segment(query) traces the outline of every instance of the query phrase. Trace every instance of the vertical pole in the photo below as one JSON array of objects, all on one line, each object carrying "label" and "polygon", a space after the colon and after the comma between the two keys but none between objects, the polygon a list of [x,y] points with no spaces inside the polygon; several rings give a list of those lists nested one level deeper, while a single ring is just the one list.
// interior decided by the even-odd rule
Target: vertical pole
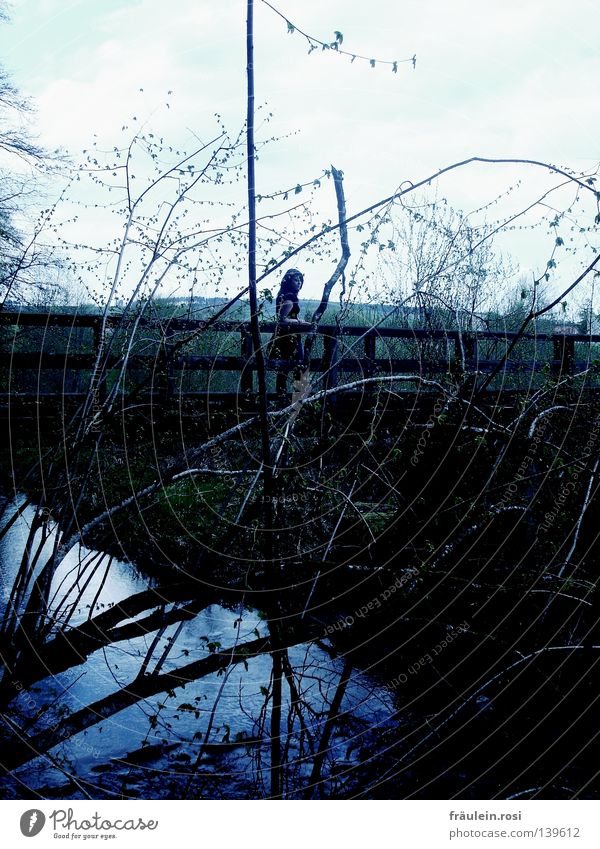
[{"label": "vertical pole", "polygon": [[478,342],[477,335],[472,332],[466,332],[463,339],[465,354],[465,359],[470,360],[477,361],[478,357]]},{"label": "vertical pole", "polygon": [[364,353],[366,361],[365,366],[365,377],[372,377],[375,369],[376,345],[376,337],[374,333],[369,333],[364,338]]},{"label": "vertical pole", "polygon": [[[337,326],[332,332],[332,334],[323,336],[323,347],[322,370],[325,374],[324,389],[331,389],[337,386],[339,381],[339,336],[340,330]],[[324,407],[327,405],[334,416],[338,406],[338,399],[337,395],[333,395],[323,401]],[[321,420],[321,427],[323,427],[323,417]]]},{"label": "vertical pole", "polygon": [[[263,495],[263,531],[265,564],[268,570],[274,566],[273,555],[273,472],[269,434],[265,364],[261,343],[258,315],[256,269],[256,199],[255,176],[254,110],[253,0],[247,0],[247,29],[246,33],[247,61],[247,156],[249,237],[248,246],[248,273],[251,328],[258,384],[259,402],[259,417],[261,437]],[[271,740],[271,796],[280,797],[283,790],[280,736],[281,730],[282,668],[281,640],[277,621],[273,620],[268,623],[272,646],[273,682],[270,736]]]},{"label": "vertical pole", "polygon": [[259,402],[259,414],[263,469],[263,480],[265,500],[265,528],[267,541],[271,539],[272,518],[271,497],[272,493],[273,473],[271,458],[267,404],[265,364],[261,343],[258,314],[256,267],[256,204],[254,118],[254,64],[253,41],[253,17],[254,5],[253,0],[248,0],[247,7],[247,160],[249,233],[248,248],[248,273],[251,329],[258,382]]},{"label": "vertical pole", "polygon": [[574,356],[574,339],[566,335],[553,336],[553,358],[555,362],[553,371],[557,374],[565,376],[573,374]]},{"label": "vertical pole", "polygon": [[252,366],[250,362],[253,352],[253,343],[251,334],[248,333],[245,327],[241,330],[241,343],[240,348],[241,356],[245,362],[240,379],[240,389],[242,393],[253,392],[253,373]]},{"label": "vertical pole", "polygon": [[339,367],[337,363],[338,353],[339,348],[338,333],[336,328],[332,335],[326,335],[323,337],[324,351],[322,369],[326,372],[325,387],[327,389],[337,386],[339,379]]}]

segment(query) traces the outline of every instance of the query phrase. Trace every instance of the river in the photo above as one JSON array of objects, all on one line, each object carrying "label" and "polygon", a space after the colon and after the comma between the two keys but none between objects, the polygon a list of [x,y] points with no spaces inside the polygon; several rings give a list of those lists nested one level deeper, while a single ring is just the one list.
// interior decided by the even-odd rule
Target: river
[{"label": "river", "polygon": [[[172,690],[148,697],[89,727],[3,778],[3,797],[83,798],[262,798],[269,796],[269,700],[272,672],[272,658],[267,652]],[[188,621],[170,624],[162,631],[113,643],[94,652],[84,662],[21,691],[11,704],[8,718],[30,735],[57,724],[69,715],[131,683],[147,658],[147,673],[172,671],[220,649],[266,636],[268,628],[258,612],[243,605],[234,606],[213,603]],[[282,739],[285,796],[297,797],[306,786],[329,709],[342,674],[343,662],[326,642],[300,644],[289,649],[289,658],[301,703],[302,722],[290,703],[290,689],[283,680]],[[71,550],[58,569],[52,583],[50,607],[57,620],[71,628],[121,600],[147,589],[151,582],[134,565],[79,547]],[[392,722],[395,709],[392,694],[373,677],[354,669],[345,691],[340,719],[334,725],[323,768],[322,795],[348,795],[354,771],[364,757],[363,744]],[[0,574],[2,607],[6,606],[32,518],[32,508],[28,508],[0,542]],[[51,535],[46,550],[54,543]]]}]

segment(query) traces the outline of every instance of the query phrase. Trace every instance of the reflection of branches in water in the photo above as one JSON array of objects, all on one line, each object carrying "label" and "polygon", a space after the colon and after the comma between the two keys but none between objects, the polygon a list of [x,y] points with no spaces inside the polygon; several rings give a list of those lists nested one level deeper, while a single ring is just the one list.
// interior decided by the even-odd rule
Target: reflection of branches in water
[{"label": "reflection of branches in water", "polygon": [[[254,722],[254,728],[257,737],[262,738],[266,737],[266,728],[268,707],[272,697],[273,679],[273,669],[271,665],[269,681],[266,687],[260,689],[264,696],[264,700],[262,704],[258,715]],[[262,747],[257,747],[252,755],[254,779],[263,797],[267,794],[266,784],[263,777],[264,773]]]},{"label": "reflection of branches in water", "polygon": [[[301,728],[301,752],[303,736],[307,739],[310,753],[313,753],[313,740],[312,735],[305,721],[302,713],[302,709],[312,712],[312,707],[301,694],[294,678],[294,671],[291,666],[288,651],[283,651],[283,668],[290,692],[290,715],[296,714]],[[302,679],[300,675],[300,684]],[[291,726],[289,732],[291,734]]]},{"label": "reflection of branches in water", "polygon": [[[105,646],[151,633],[161,627],[184,620],[191,620],[203,609],[216,600],[216,592],[204,591],[202,599],[193,599],[194,591],[185,585],[167,585],[138,593],[115,604],[110,608],[72,628],[60,631],[51,639],[31,652],[19,673],[19,679],[24,686],[51,675],[55,675],[83,662],[95,651]],[[10,692],[8,676],[2,680],[2,697],[0,703],[7,703],[14,694]],[[169,611],[164,611],[165,599],[172,601],[192,599],[182,607],[173,606]],[[153,611],[143,618],[129,621],[144,611]]]},{"label": "reflection of branches in water", "polygon": [[[101,565],[105,555],[101,552],[95,552],[87,558],[88,562],[81,568],[87,557],[81,558],[81,547],[78,553],[78,564],[65,575],[55,593],[54,597],[50,599],[48,606],[50,610],[62,586],[73,571],[77,568],[77,574],[72,584],[67,588],[57,606],[51,611],[55,624],[60,624],[63,628],[67,626],[86,591]],[[76,587],[78,592],[69,607],[68,601]],[[105,574],[105,580],[108,575],[113,558],[109,557],[109,561]],[[79,584],[88,569],[89,573],[83,585]],[[66,608],[62,621],[60,615],[62,607]]]},{"label": "reflection of branches in water", "polygon": [[[186,794],[191,790],[193,779],[210,739],[219,702],[235,665],[245,663],[258,655],[272,654],[268,637],[239,644],[242,615],[236,621],[236,641],[230,648],[209,655],[173,671],[160,672],[168,654],[172,651],[183,626],[183,620],[179,621],[172,637],[168,640],[152,672],[148,672],[157,649],[166,632],[166,626],[158,628],[143,657],[137,677],[125,685],[117,680],[118,690],[62,719],[53,727],[30,737],[24,733],[7,749],[4,765],[13,769],[131,705],[137,704],[143,711],[142,704],[151,696],[159,692],[168,691],[215,672],[223,672],[223,679],[211,709],[210,718],[194,765],[191,769],[186,787]],[[285,730],[282,748],[285,792],[289,794],[297,784],[315,752],[314,726],[328,711],[319,704],[329,705],[328,694],[332,670],[323,668],[310,656],[311,648],[309,644],[304,650],[303,659],[292,667],[287,650],[282,650],[282,670],[290,697],[283,701],[287,708],[283,726]],[[90,632],[90,625],[97,625],[97,621],[117,623],[112,630],[106,629],[105,634],[109,639],[133,626],[139,629],[150,618],[156,627],[155,616],[166,617],[164,605],[143,619],[120,625],[126,615],[156,602],[156,595],[151,591],[146,591],[121,602],[110,609],[72,629],[70,633],[80,637]],[[254,723],[253,739],[263,738],[272,694],[272,676],[263,705]],[[264,768],[259,744],[248,753],[255,763],[257,783],[261,784]],[[170,612],[180,616],[184,609],[175,605]],[[106,668],[114,675],[111,662],[106,658]],[[301,641],[311,637],[308,627]],[[314,690],[321,697],[314,704]]]},{"label": "reflection of branches in water", "polygon": [[[322,669],[310,659],[311,645],[305,649],[304,659],[292,667],[287,650],[282,655],[284,677],[288,686],[289,698],[285,720],[285,738],[282,746],[283,796],[293,796],[306,781],[310,770],[309,784],[306,790],[308,796],[312,795],[314,787],[322,781],[322,775],[334,728],[344,714],[340,708],[353,670],[349,662],[345,663],[330,701],[329,692],[333,686],[332,669]],[[272,694],[272,672],[268,688],[264,688],[264,702],[253,724],[258,736],[264,736]],[[251,754],[256,784],[265,791],[263,776],[264,768],[262,747],[257,747]],[[310,692],[318,690],[318,697],[311,705]],[[317,742],[315,735],[322,723],[323,729]],[[240,708],[245,712],[241,700]]]},{"label": "reflection of branches in water", "polygon": [[[310,657],[312,644],[306,647],[303,660],[292,666],[287,651],[283,652],[283,669],[288,688],[287,714],[285,718],[285,737],[282,748],[283,784],[283,796],[293,796],[309,780],[306,793],[310,796],[316,786],[331,777],[322,778],[334,728],[346,713],[340,708],[352,674],[352,666],[347,660],[334,685],[336,674],[329,668],[323,668]],[[264,690],[265,698],[254,726],[259,735],[264,732],[272,690],[272,674],[269,688]],[[263,754],[259,746],[252,754],[256,782],[258,786],[262,786]],[[320,726],[323,730],[317,738]]]},{"label": "reflection of branches in water", "polygon": [[[199,766],[208,744],[214,723],[216,712],[226,685],[234,667],[233,661],[225,668],[220,686],[212,706],[206,731],[195,761],[191,768],[189,777],[182,794],[183,799],[188,797],[195,774]],[[241,627],[243,616],[243,607],[240,603],[239,611],[239,615],[236,621],[236,631],[235,640],[231,652],[232,659],[239,643]]]},{"label": "reflection of branches in water", "polygon": [[[18,619],[25,601],[27,590],[33,578],[39,560],[51,533],[48,528],[48,520],[37,507],[34,516],[31,522],[20,562],[3,615],[1,630],[3,635],[12,633],[17,626]],[[2,530],[7,531],[14,522],[21,518],[23,511],[28,504],[27,499],[25,504],[18,505]],[[40,536],[35,553],[32,553],[38,531],[40,532]]]},{"label": "reflection of branches in water", "polygon": [[[47,751],[43,756],[62,774],[79,790],[85,798],[92,800],[93,797],[88,792],[83,784],[78,781],[72,770],[68,770],[62,765],[58,759]],[[20,725],[14,722],[9,718],[3,715],[3,719],[9,726],[15,735],[20,736],[24,733]]]},{"label": "reflection of branches in water", "polygon": [[32,738],[21,737],[7,752],[3,763],[6,768],[13,769],[84,730],[149,696],[179,687],[225,668],[231,664],[242,663],[269,650],[269,638],[259,638],[208,656],[172,671],[159,674],[151,674],[141,678],[137,678],[117,691],[77,711],[63,721],[55,728],[41,732]]},{"label": "reflection of branches in water", "polygon": [[352,664],[346,660],[332,701],[318,746],[308,784],[305,791],[305,798],[310,798],[320,781],[324,762],[328,749],[334,726],[339,720],[341,713],[341,706],[352,671]]}]

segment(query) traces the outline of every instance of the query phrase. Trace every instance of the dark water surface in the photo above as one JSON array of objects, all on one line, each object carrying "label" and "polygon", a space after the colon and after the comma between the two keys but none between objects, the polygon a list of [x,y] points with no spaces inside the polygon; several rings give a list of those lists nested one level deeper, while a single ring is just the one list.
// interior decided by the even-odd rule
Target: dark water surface
[{"label": "dark water surface", "polygon": [[[2,796],[77,798],[87,793],[93,797],[179,798],[184,795],[218,798],[269,796],[269,709],[265,711],[265,696],[270,687],[273,660],[267,653],[177,688],[142,700],[54,747],[48,757],[40,756],[3,779]],[[189,621],[170,625],[162,631],[113,644],[92,653],[84,663],[22,690],[10,705],[9,719],[32,735],[59,722],[64,717],[134,681],[154,640],[147,671],[168,672],[209,655],[213,651],[267,635],[267,625],[257,612],[244,607],[212,604]],[[307,740],[318,741],[344,666],[327,643],[297,645],[289,650],[289,658],[302,702],[303,728],[290,708],[290,691],[284,679],[282,717],[286,795],[294,795],[305,785],[314,761]],[[53,578],[51,607],[60,623],[70,613],[69,626],[77,626],[91,615],[149,587],[149,581],[132,565],[79,547],[70,551]],[[395,710],[392,694],[373,677],[354,670],[342,702],[343,717],[335,726],[326,758],[327,793],[335,793],[337,775],[350,775],[359,760],[362,741],[390,723]],[[0,543],[0,593],[4,608],[25,542],[32,510],[28,509]],[[201,742],[204,754],[197,763]]]}]

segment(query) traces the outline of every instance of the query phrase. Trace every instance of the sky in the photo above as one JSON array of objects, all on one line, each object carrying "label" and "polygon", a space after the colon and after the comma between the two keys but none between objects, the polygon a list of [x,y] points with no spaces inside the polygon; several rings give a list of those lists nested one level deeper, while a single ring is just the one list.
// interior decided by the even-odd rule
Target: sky
[{"label": "sky", "polygon": [[[255,23],[256,98],[273,116],[268,126],[258,128],[258,140],[276,135],[279,140],[263,149],[257,164],[258,191],[265,193],[317,177],[332,164],[344,171],[348,214],[390,194],[405,181],[415,182],[451,163],[472,156],[529,158],[583,170],[593,169],[599,157],[600,115],[596,109],[600,62],[597,46],[600,10],[595,0],[575,0],[567,5],[557,0],[407,0],[403,2],[342,0],[281,0],[272,4],[299,28],[325,41],[333,41],[336,30],[343,34],[343,49],[375,59],[375,64],[319,50],[308,54],[306,41],[261,0],[256,0]],[[11,23],[0,28],[0,52],[16,83],[36,107],[35,126],[42,144],[68,149],[75,158],[95,137],[109,147],[132,117],[153,122],[175,145],[208,136],[215,111],[233,131],[245,118],[245,3],[240,0],[103,0],[19,0],[9,7]],[[532,195],[546,187],[548,176],[535,169],[475,166],[442,180],[439,188],[452,205],[469,211],[523,179]],[[539,272],[547,258],[547,245],[516,233],[507,247],[523,269]],[[333,189],[322,201],[324,214],[333,214]],[[378,60],[399,60],[397,73]],[[316,278],[306,288],[313,295],[319,287]]]}]

